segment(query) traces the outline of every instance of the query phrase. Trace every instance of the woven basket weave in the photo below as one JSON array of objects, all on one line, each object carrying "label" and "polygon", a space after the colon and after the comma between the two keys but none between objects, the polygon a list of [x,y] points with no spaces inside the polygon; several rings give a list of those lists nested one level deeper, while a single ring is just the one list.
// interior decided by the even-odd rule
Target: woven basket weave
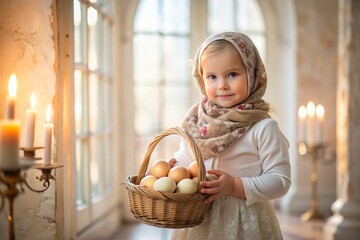
[{"label": "woven basket weave", "polygon": [[135,218],[149,225],[165,228],[183,228],[196,226],[202,222],[205,213],[210,204],[203,204],[203,201],[206,197],[198,192],[194,194],[180,193],[169,193],[161,192],[139,185],[140,181],[144,177],[149,164],[151,155],[156,146],[161,139],[169,135],[175,134],[184,138],[191,148],[193,152],[199,167],[199,176],[198,189],[200,190],[199,182],[206,180],[206,173],[205,168],[200,151],[194,141],[187,132],[178,127],[174,127],[166,130],[157,135],[150,144],[146,153],[144,159],[137,176],[130,176],[125,180],[124,184],[128,192],[130,209]]}]

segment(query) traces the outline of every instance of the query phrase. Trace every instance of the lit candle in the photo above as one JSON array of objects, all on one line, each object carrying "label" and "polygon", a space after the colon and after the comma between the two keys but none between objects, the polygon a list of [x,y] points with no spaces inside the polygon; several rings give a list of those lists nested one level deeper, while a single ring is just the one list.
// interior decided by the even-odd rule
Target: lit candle
[{"label": "lit candle", "polygon": [[44,165],[50,165],[51,163],[51,155],[52,145],[52,141],[53,123],[52,125],[51,120],[52,110],[50,105],[49,105],[46,112],[46,119],[44,131]]},{"label": "lit candle", "polygon": [[317,121],[316,122],[316,142],[317,144],[321,144],[323,140],[323,128],[324,116],[325,112],[324,107],[320,104],[316,106],[316,117]]},{"label": "lit candle", "polygon": [[7,96],[6,103],[6,118],[9,119],[14,119],[15,115],[15,106],[17,87],[17,81],[16,76],[15,74],[11,74],[8,84],[8,91],[9,95]]},{"label": "lit candle", "polygon": [[0,120],[0,169],[11,170],[19,169],[19,144],[20,122],[17,120],[6,120]]},{"label": "lit candle", "polygon": [[37,111],[35,108],[36,102],[35,95],[33,92],[31,95],[31,108],[27,109],[26,112],[26,130],[25,147],[29,148],[34,147],[34,138],[35,126]]},{"label": "lit candle", "polygon": [[315,105],[314,103],[310,101],[307,105],[308,124],[307,129],[308,134],[307,135],[308,139],[308,143],[311,147],[312,146],[315,144]]},{"label": "lit candle", "polygon": [[307,110],[305,106],[301,106],[298,111],[298,117],[299,122],[298,131],[298,139],[300,143],[304,143],[306,139],[306,124],[305,126],[307,114]]}]

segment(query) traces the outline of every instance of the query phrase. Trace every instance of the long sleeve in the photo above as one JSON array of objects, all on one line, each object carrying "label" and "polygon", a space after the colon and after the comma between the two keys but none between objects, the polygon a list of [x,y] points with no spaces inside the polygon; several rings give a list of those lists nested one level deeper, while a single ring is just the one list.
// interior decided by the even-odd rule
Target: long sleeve
[{"label": "long sleeve", "polygon": [[291,184],[291,175],[288,148],[288,142],[278,127],[277,123],[274,121],[269,121],[263,125],[255,135],[253,140],[257,147],[259,155],[259,159],[262,167],[262,172],[259,176],[247,177],[241,177],[243,182],[248,205],[256,202],[278,198],[286,194]]},{"label": "long sleeve", "polygon": [[[286,194],[291,184],[291,173],[289,155],[288,151],[289,145],[287,140],[280,130],[276,121],[270,118],[266,118],[256,123],[239,139],[228,147],[221,155],[216,157],[216,162],[213,166],[229,174],[234,177],[239,177],[243,182],[247,206],[254,203],[278,198]],[[179,151],[173,156],[177,159],[176,165],[188,166],[193,160],[186,143],[182,141]],[[207,170],[211,168],[213,159],[211,158],[204,161]]]},{"label": "long sleeve", "polygon": [[194,159],[192,153],[189,151],[191,151],[188,146],[184,139],[181,139],[179,151],[175,152],[174,157],[177,161],[175,165],[176,166],[181,166],[188,167],[193,160]]}]

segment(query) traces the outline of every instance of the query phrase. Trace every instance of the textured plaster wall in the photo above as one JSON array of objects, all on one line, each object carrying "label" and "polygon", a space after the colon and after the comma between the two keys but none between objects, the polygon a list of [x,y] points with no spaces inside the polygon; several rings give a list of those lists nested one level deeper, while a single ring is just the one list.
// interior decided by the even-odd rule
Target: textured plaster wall
[{"label": "textured plaster wall", "polygon": [[[318,187],[319,199],[319,207],[324,211],[330,212],[330,205],[335,200],[336,190],[336,169],[335,156],[334,152],[336,148],[336,96],[337,74],[337,55],[338,21],[338,0],[294,0],[297,17],[298,36],[297,61],[298,93],[298,101],[299,105],[306,105],[308,101],[312,100],[315,104],[322,104],[325,109],[325,143],[329,148],[332,153],[332,161],[321,161],[318,167],[319,173]],[[299,201],[309,202],[309,198],[311,182],[310,181],[310,159],[305,157],[299,156],[299,175],[298,183],[305,199],[299,197]]]},{"label": "textured plaster wall", "polygon": [[[30,96],[33,91],[36,95],[38,113],[35,132],[35,145],[39,146],[43,146],[44,137],[43,132],[47,104],[51,104],[55,94],[55,82],[56,78],[54,68],[55,54],[53,32],[51,25],[53,20],[51,9],[52,0],[0,0],[0,118],[4,118],[5,114],[5,101],[7,93],[7,87],[10,74],[15,73],[17,77],[18,88],[15,117],[21,121],[20,141],[20,145],[24,145],[25,112],[30,103]],[[14,217],[15,223],[16,239],[54,239],[56,235],[55,208],[55,194],[54,183],[44,194],[39,193],[35,193],[24,187],[25,192],[19,195],[15,200],[15,210]],[[7,222],[6,215],[8,211],[8,207],[6,203],[5,209],[0,212],[0,239],[7,239]],[[39,175],[39,171],[29,170],[27,179],[30,185],[37,189],[41,189],[43,187],[35,177]],[[37,151],[38,156],[42,157],[43,151]]]}]

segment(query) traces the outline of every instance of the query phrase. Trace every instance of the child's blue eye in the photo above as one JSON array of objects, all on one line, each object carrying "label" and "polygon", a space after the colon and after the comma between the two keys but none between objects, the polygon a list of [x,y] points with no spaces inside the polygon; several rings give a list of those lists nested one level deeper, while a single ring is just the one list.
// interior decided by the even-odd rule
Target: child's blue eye
[{"label": "child's blue eye", "polygon": [[237,75],[238,74],[234,72],[230,72],[232,73],[229,73],[229,77],[232,78],[236,77]]}]

